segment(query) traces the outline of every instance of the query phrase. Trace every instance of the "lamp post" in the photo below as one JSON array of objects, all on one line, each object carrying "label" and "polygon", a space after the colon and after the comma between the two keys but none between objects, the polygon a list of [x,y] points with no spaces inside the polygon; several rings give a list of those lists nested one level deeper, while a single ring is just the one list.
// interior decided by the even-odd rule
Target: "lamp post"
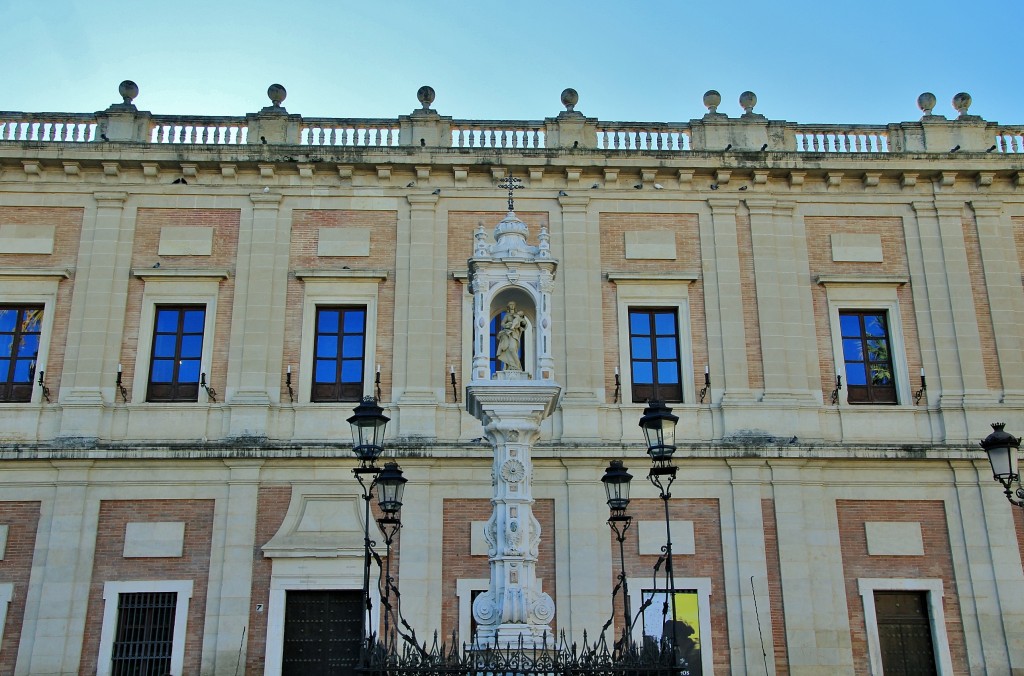
[{"label": "lamp post", "polygon": [[623,593],[623,628],[621,642],[622,649],[628,650],[630,646],[631,612],[626,572],[624,562],[624,542],[626,533],[631,525],[632,517],[625,513],[629,503],[629,490],[632,477],[621,460],[612,460],[602,479],[605,488],[610,515],[608,523],[614,534],[619,546],[620,566],[619,581],[612,594],[613,600],[620,586]]},{"label": "lamp post", "polygon": [[985,450],[988,456],[992,470],[994,479],[999,481],[1003,485],[1005,495],[1011,504],[1024,508],[1024,488],[1021,484],[1019,468],[1019,448],[1022,440],[1004,431],[1005,423],[992,423],[993,432],[980,442],[981,447]]},{"label": "lamp post", "polygon": [[[669,506],[668,502],[671,497],[670,488],[676,477],[677,468],[672,462],[672,457],[676,449],[675,442],[675,430],[678,419],[662,401],[650,400],[639,422],[645,436],[652,461],[652,465],[647,478],[656,487],[663,502],[666,526],[666,544],[662,547],[666,566],[667,591],[665,604],[663,608],[663,618],[667,618],[670,606],[675,620],[674,607],[675,586]],[[675,630],[670,633],[669,644],[674,653],[675,645]]]},{"label": "lamp post", "polygon": [[[378,504],[384,516],[376,520],[384,535],[386,550],[383,599],[382,603],[384,610],[384,627],[383,640],[385,652],[387,652],[392,643],[392,614],[397,604],[397,592],[394,606],[391,601],[391,593],[394,588],[394,581],[391,575],[391,555],[394,538],[402,526],[398,515],[401,509],[405,484],[407,480],[398,464],[394,462],[387,462],[377,476],[376,482],[378,487]],[[397,630],[398,621],[396,616],[393,623],[393,628]]]},{"label": "lamp post", "polygon": [[375,460],[383,451],[383,441],[386,428],[389,419],[373,397],[366,396],[355,408],[353,415],[347,419],[352,431],[353,450],[360,464],[352,470],[361,487],[364,504],[364,552],[363,597],[364,608],[363,617],[363,635],[364,641],[369,635],[370,622],[369,617],[372,606],[369,590],[370,551],[374,544],[369,538],[370,503],[378,475],[382,470],[375,465]]}]

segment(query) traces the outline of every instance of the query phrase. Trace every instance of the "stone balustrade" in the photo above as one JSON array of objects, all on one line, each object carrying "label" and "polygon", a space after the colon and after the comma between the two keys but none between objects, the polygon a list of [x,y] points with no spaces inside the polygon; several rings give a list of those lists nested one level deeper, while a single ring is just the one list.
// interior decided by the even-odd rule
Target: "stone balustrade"
[{"label": "stone balustrade", "polygon": [[127,80],[119,88],[123,101],[96,113],[32,113],[0,111],[0,142],[67,143],[124,142],[160,144],[234,145],[257,144],[379,148],[412,146],[513,151],[565,148],[578,148],[608,152],[675,153],[696,151],[729,152],[865,153],[934,152],[1024,153],[1024,127],[999,125],[968,113],[972,98],[966,92],[955,95],[952,104],[957,116],[950,119],[932,113],[936,97],[928,92],[918,97],[918,104],[924,114],[920,120],[882,125],[831,124],[805,124],[773,120],[753,111],[758,97],[746,91],[739,98],[745,113],[733,118],[717,111],[722,97],[713,90],[703,96],[707,114],[687,122],[609,122],[586,117],[574,110],[579,95],[569,88],[561,94],[565,112],[540,120],[454,120],[430,108],[435,91],[423,86],[417,94],[423,108],[395,118],[307,118],[289,113],[281,106],[286,94],[283,86],[273,84],[268,92],[272,105],[242,117],[156,115],[138,110],[132,102],[140,90]]}]

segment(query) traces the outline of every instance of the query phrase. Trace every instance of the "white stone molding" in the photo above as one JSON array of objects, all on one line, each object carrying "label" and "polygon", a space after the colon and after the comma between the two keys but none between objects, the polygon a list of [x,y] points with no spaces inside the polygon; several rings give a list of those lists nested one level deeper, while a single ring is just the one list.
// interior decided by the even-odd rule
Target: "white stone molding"
[{"label": "white stone molding", "polygon": [[13,583],[0,583],[0,638],[4,635],[8,609],[13,596]]},{"label": "white stone molding", "polygon": [[111,660],[118,616],[118,604],[120,593],[164,592],[173,592],[177,594],[173,635],[170,674],[182,674],[183,670],[189,602],[192,596],[193,588],[193,580],[147,580],[143,581],[105,581],[103,593],[104,607],[97,661],[97,676],[109,676],[112,667]]},{"label": "white stone molding", "polygon": [[[208,383],[215,375],[227,375],[228,362],[213,364],[215,332],[220,281],[227,278],[226,271],[210,270],[134,269],[131,274],[145,281],[141,308],[135,368],[131,393],[131,403],[141,403],[146,401],[149,380],[156,309],[157,305],[205,305],[205,319],[200,372],[206,373]],[[205,388],[199,388],[198,403],[206,403],[210,401]]]},{"label": "white stone molding", "polygon": [[[839,392],[839,406],[848,406],[845,367],[840,325],[840,311],[851,310],[874,310],[886,312],[889,332],[890,355],[895,373],[898,405],[905,406],[913,403],[903,330],[903,325],[897,293],[897,287],[906,283],[906,278],[897,276],[846,277],[834,276],[819,276],[816,282],[826,288],[833,357],[836,373],[843,376],[843,387]],[[858,404],[853,407],[865,408]]]},{"label": "white stone molding", "polygon": [[859,578],[858,589],[863,601],[865,626],[867,639],[871,672],[872,676],[879,676],[883,674],[880,642],[874,598],[874,592],[878,590],[893,591],[926,591],[935,661],[939,676],[950,676],[954,674],[946,629],[943,607],[943,581],[938,579],[876,578]]},{"label": "white stone molding", "polygon": [[473,592],[485,592],[488,588],[489,578],[469,578],[456,580],[456,595],[458,599],[458,634],[459,642],[463,644],[472,642],[475,638],[471,635],[472,617],[472,600]]},{"label": "white stone molding", "polygon": [[684,403],[694,403],[696,399],[691,333],[691,323],[688,293],[690,285],[697,277],[691,274],[667,275],[656,278],[630,275],[626,273],[608,273],[608,279],[615,283],[619,351],[618,362],[622,383],[620,394],[622,403],[641,403],[632,401],[632,378],[629,331],[629,311],[631,307],[658,308],[667,308],[676,310],[678,332],[678,341],[683,399]]},{"label": "white stone molding", "polygon": [[[22,304],[43,306],[43,314],[36,363],[36,374],[47,370],[48,354],[51,338],[60,280],[68,277],[68,271],[60,269],[44,269],[40,270],[12,269],[0,270],[0,304],[7,305]],[[33,385],[30,403],[40,403],[43,398],[42,388]]]},{"label": "white stone molding", "polygon": [[363,395],[373,395],[376,355],[379,282],[386,279],[386,273],[379,271],[357,271],[353,270],[312,272],[296,270],[296,275],[304,284],[299,368],[297,374],[297,403],[310,403],[312,390],[316,313],[318,306],[361,306],[366,308],[364,343],[363,383]]}]

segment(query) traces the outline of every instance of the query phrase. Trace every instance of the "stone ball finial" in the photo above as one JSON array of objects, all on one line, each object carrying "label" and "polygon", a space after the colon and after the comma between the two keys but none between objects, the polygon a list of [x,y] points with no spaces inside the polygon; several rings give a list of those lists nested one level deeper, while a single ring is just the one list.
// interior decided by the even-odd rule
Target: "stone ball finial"
[{"label": "stone ball finial", "polygon": [[579,97],[577,91],[571,88],[567,88],[562,91],[560,98],[561,102],[566,108],[567,112],[574,112],[574,106],[578,103]]},{"label": "stone ball finial", "polygon": [[757,103],[757,97],[755,93],[748,90],[740,94],[739,103],[744,110],[745,114],[752,114],[753,110]]},{"label": "stone ball finial", "polygon": [[961,92],[955,95],[952,100],[952,105],[961,117],[968,115],[968,110],[972,103],[972,98],[969,93]]},{"label": "stone ball finial", "polygon": [[123,99],[123,103],[126,105],[131,105],[133,100],[139,95],[139,88],[136,83],[130,80],[125,80],[120,83],[118,90],[119,94]]},{"label": "stone ball finial", "polygon": [[932,116],[935,105],[937,100],[935,95],[930,92],[923,92],[917,99],[917,104],[919,108],[924,114],[926,116]]},{"label": "stone ball finial", "polygon": [[703,103],[711,114],[715,114],[719,105],[721,104],[721,96],[719,92],[715,90],[708,90],[703,96]]},{"label": "stone ball finial", "polygon": [[422,106],[422,110],[429,110],[435,98],[435,90],[429,86],[425,85],[418,88],[416,95],[419,102]]},{"label": "stone ball finial", "polygon": [[270,86],[267,91],[267,95],[272,103],[273,107],[280,107],[282,102],[285,100],[287,93],[284,86],[275,83]]}]

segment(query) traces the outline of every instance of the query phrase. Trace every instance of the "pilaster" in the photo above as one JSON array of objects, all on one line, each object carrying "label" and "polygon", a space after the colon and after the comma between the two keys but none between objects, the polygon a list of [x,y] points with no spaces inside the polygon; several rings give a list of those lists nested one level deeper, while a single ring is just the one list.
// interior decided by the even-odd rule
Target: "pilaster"
[{"label": "pilaster", "polygon": [[964,409],[972,404],[990,403],[991,398],[987,388],[971,282],[962,227],[964,203],[956,198],[934,202],[912,202],[917,216],[930,311],[929,315],[934,337],[941,392],[938,405],[943,409],[948,441],[964,440],[968,438]]},{"label": "pilaster", "polygon": [[996,201],[972,200],[971,205],[975,215],[990,314],[993,325],[999,366],[1003,389],[1003,402],[1024,406],[1024,345],[1022,341],[1022,328],[1024,324],[1024,288],[1021,283],[1022,275],[1021,267],[1017,257],[1012,224],[1004,215],[1002,203]]},{"label": "pilaster", "polygon": [[232,406],[230,436],[265,436],[268,424],[267,418],[272,395],[276,400],[278,387],[285,320],[284,313],[290,223],[288,218],[281,218],[280,210],[282,195],[274,193],[254,193],[250,195],[252,212],[244,213],[239,235],[235,293],[232,315],[231,348],[232,359],[229,364],[210,363],[209,370],[228,368],[226,399]]},{"label": "pilaster", "polygon": [[100,437],[100,417],[104,403],[113,400],[120,341],[123,332],[134,227],[132,218],[125,218],[125,206],[128,196],[126,192],[97,192],[93,194],[96,210],[87,210],[82,234],[72,304],[68,333],[77,339],[69,342],[61,380],[60,401],[65,406],[60,435],[70,437]]},{"label": "pilaster", "polygon": [[562,283],[565,326],[561,333],[564,344],[564,382],[565,392],[561,404],[562,438],[566,440],[595,439],[599,434],[597,408],[599,404],[598,388],[603,379],[600,370],[603,359],[603,332],[600,278],[592,272],[600,269],[600,252],[596,225],[588,221],[589,196],[559,196],[562,218]]},{"label": "pilaster", "polygon": [[737,230],[737,217],[738,199],[712,198],[707,200],[711,213],[710,222],[704,217],[701,227],[702,258],[705,266],[705,306],[708,330],[709,356],[713,371],[722,374],[722,405],[753,402],[753,396],[750,390],[746,346],[746,328],[744,322]]},{"label": "pilaster", "polygon": [[439,237],[435,219],[438,196],[430,194],[411,194],[406,196],[410,207],[408,220],[400,217],[398,227],[396,298],[408,298],[408,303],[397,305],[395,313],[395,349],[393,375],[396,402],[399,407],[401,434],[407,436],[436,438],[437,403],[444,400],[443,387],[444,361],[445,311],[438,312],[439,299],[445,299],[444,268],[446,238]]},{"label": "pilaster", "polygon": [[[262,462],[255,460],[226,460],[229,476],[227,480],[227,498],[217,500],[214,539],[214,556],[211,560],[210,588],[218,591],[209,595],[210,601],[217,601],[217,609],[207,607],[207,617],[216,617],[216,632],[203,632],[206,639],[203,652],[203,670],[212,673],[230,673],[240,664],[245,664],[244,640],[241,655],[239,645],[243,629],[248,626],[250,604],[259,479]],[[215,570],[214,563],[220,563]]]}]

